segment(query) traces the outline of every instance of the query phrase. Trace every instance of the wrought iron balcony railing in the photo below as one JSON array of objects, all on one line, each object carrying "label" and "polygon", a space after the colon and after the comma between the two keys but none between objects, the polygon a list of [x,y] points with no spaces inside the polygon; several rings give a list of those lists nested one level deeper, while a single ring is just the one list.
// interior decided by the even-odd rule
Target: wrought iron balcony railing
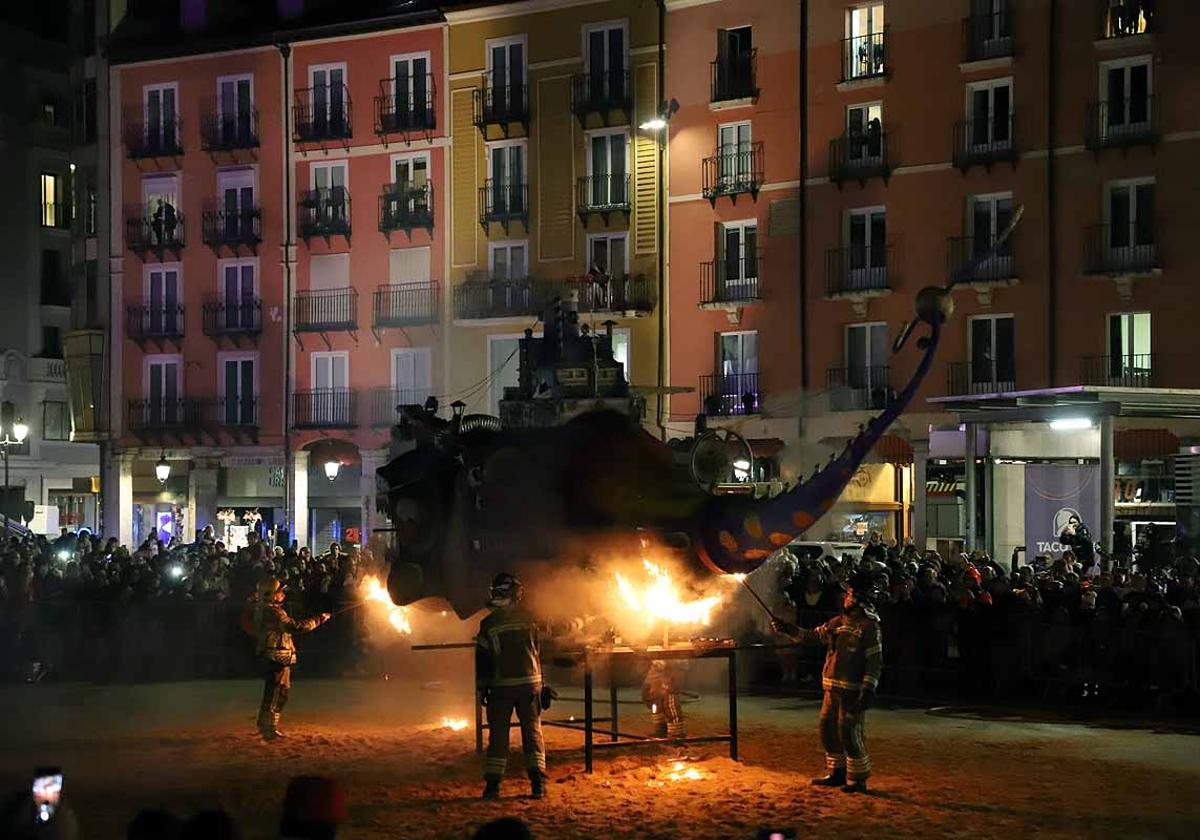
[{"label": "wrought iron balcony railing", "polygon": [[409,183],[392,183],[385,185],[382,193],[379,198],[379,230],[384,233],[396,231],[410,231],[417,228],[432,230],[434,224],[433,185],[417,185]]},{"label": "wrought iron balcony railing", "polygon": [[201,148],[206,152],[239,150],[256,148],[260,145],[257,109],[240,110],[232,113],[223,113],[215,106],[210,106],[201,117]]},{"label": "wrought iron balcony railing", "polygon": [[372,323],[374,328],[392,328],[437,323],[439,319],[438,307],[439,295],[439,287],[436,282],[388,285],[380,285],[374,293]]},{"label": "wrought iron balcony railing", "polygon": [[587,114],[594,113],[605,115],[615,110],[622,110],[628,113],[632,108],[632,100],[630,92],[630,73],[626,70],[613,70],[600,73],[573,74],[571,84],[571,103],[572,113],[582,120]]},{"label": "wrought iron balcony railing", "polygon": [[293,330],[297,332],[319,332],[356,331],[358,327],[358,291],[352,288],[340,288],[342,289],[301,291],[296,293],[294,303]]},{"label": "wrought iron balcony railing", "polygon": [[595,213],[630,212],[630,177],[627,173],[620,175],[594,175],[582,176],[577,179],[577,207],[580,213]]},{"label": "wrought iron balcony railing", "polygon": [[757,48],[753,48],[747,53],[739,53],[730,55],[723,60],[718,59],[710,62],[710,101],[717,102],[757,97],[759,92],[757,85]]},{"label": "wrought iron balcony railing", "polygon": [[762,251],[752,252],[748,256],[737,258],[723,258],[707,262],[701,264],[700,281],[700,305],[727,304],[741,304],[754,302],[760,299],[759,275],[761,270]]},{"label": "wrought iron balcony railing", "polygon": [[175,157],[183,154],[182,133],[182,122],[178,116],[162,117],[156,120],[146,120],[140,107],[134,112],[127,112],[126,117],[123,121],[123,130],[122,134],[128,155],[132,159],[144,159],[158,157]]},{"label": "wrought iron balcony railing", "polygon": [[842,42],[842,81],[848,81],[880,77],[887,75],[886,37],[887,27],[883,31],[860,36],[845,38]]},{"label": "wrought iron balcony railing", "polygon": [[519,184],[493,179],[487,179],[484,186],[479,189],[480,224],[484,226],[494,222],[507,225],[515,221],[528,222],[528,184]]},{"label": "wrought iron balcony railing", "polygon": [[296,391],[293,395],[293,417],[296,428],[355,428],[358,424],[357,392],[350,389],[315,389]]},{"label": "wrought iron balcony railing", "polygon": [[1013,35],[1015,23],[1014,9],[1011,0],[1005,0],[999,7],[993,6],[993,10],[973,14],[963,20],[964,61],[969,62],[1006,57],[1014,55],[1015,47]]},{"label": "wrought iron balcony railing", "polygon": [[147,212],[141,207],[126,208],[126,242],[129,249],[137,253],[172,251],[177,253],[184,245],[184,216],[173,207],[159,204],[153,212]]},{"label": "wrought iron balcony railing", "polygon": [[304,143],[345,140],[352,137],[352,104],[348,88],[343,84],[297,90],[294,108],[294,137],[297,142]]},{"label": "wrought iron balcony railing", "polygon": [[986,166],[996,162],[1014,162],[1019,158],[1014,133],[1014,117],[1010,114],[997,117],[986,115],[979,118],[955,122],[954,128],[953,147],[954,165],[960,169],[965,169],[972,165],[979,164]]},{"label": "wrought iron balcony railing", "polygon": [[261,210],[257,207],[228,210],[211,202],[202,214],[202,239],[205,244],[214,248],[222,246],[235,247],[241,245],[253,247],[261,242]]},{"label": "wrought iron balcony railing", "polygon": [[948,365],[947,374],[947,387],[948,395],[955,396],[1007,393],[1016,391],[1015,362],[1012,357],[995,361],[965,362],[953,362]]},{"label": "wrought iron balcony railing", "polygon": [[1162,387],[1155,364],[1156,354],[1122,354],[1120,355],[1086,356],[1081,357],[1080,384],[1085,385],[1130,388],[1143,388]]},{"label": "wrought iron balcony railing", "polygon": [[756,414],[761,410],[760,382],[758,373],[746,373],[742,374],[724,374],[702,375],[700,379],[700,393],[702,412],[710,416],[730,416]]},{"label": "wrought iron balcony railing", "polygon": [[253,395],[244,397],[220,398],[215,402],[215,412],[218,423],[225,427],[237,427],[255,429],[259,428],[259,399]]},{"label": "wrought iron balcony railing", "polygon": [[1115,147],[1157,143],[1159,136],[1157,109],[1154,94],[1141,97],[1131,97],[1089,102],[1086,111],[1086,130],[1085,145],[1092,150],[1108,147]]},{"label": "wrought iron balcony railing", "polygon": [[260,334],[262,329],[262,309],[261,300],[256,297],[247,297],[239,300],[229,301],[208,301],[203,304],[203,332],[212,338],[245,336],[254,336]]},{"label": "wrought iron balcony railing", "polygon": [[978,263],[973,262],[990,251],[994,243],[994,237],[955,237],[947,239],[947,277],[953,283],[968,282],[1002,282],[1014,279],[1016,275],[1015,262],[1013,254],[1013,240],[1010,236],[994,254]]},{"label": "wrought iron balcony railing", "polygon": [[375,132],[380,135],[416,131],[428,131],[436,128],[436,113],[434,105],[434,76],[430,73],[421,78],[402,79],[398,86],[396,78],[387,78],[380,80],[380,94],[375,97]]},{"label": "wrought iron balcony railing", "polygon": [[128,402],[128,423],[130,431],[137,435],[147,432],[198,431],[209,426],[206,420],[208,406],[205,400],[194,398],[163,398],[159,399],[133,399]]},{"label": "wrought iron balcony railing", "polygon": [[400,389],[392,387],[375,387],[370,392],[370,409],[371,425],[377,428],[390,426],[400,422],[402,415],[402,407],[410,405],[423,406],[433,393],[431,388],[411,389]]},{"label": "wrought iron balcony railing", "polygon": [[735,196],[750,192],[755,198],[764,180],[764,155],[762,140],[745,145],[720,146],[714,155],[703,159],[703,196],[714,203],[719,196]]},{"label": "wrought iron balcony railing", "polygon": [[892,260],[892,247],[885,245],[851,246],[827,250],[825,259],[826,277],[825,291],[828,296],[850,295],[884,291],[889,289],[889,264]]},{"label": "wrought iron balcony railing", "polygon": [[829,152],[830,180],[836,183],[854,179],[863,180],[873,177],[882,177],[887,178],[891,171],[888,158],[888,130],[868,130],[864,132],[846,133],[830,141]]},{"label": "wrought iron balcony railing", "polygon": [[521,84],[496,84],[486,76],[483,81],[483,87],[475,89],[473,94],[474,114],[474,125],[484,133],[489,126],[499,126],[507,131],[507,127],[514,123],[528,124],[530,117],[528,101],[528,86]]},{"label": "wrought iron balcony railing", "polygon": [[502,318],[522,316],[536,316],[541,314],[545,297],[545,290],[539,289],[531,278],[464,282],[454,289],[454,318],[464,320]]},{"label": "wrought iron balcony railing", "polygon": [[830,411],[873,411],[885,408],[892,394],[890,382],[890,368],[886,365],[872,365],[828,368],[826,374],[826,388],[830,401]]},{"label": "wrought iron balcony railing", "polygon": [[185,335],[185,306],[181,304],[146,303],[127,305],[127,336],[138,341],[150,338],[179,340]]},{"label": "wrought iron balcony railing", "polygon": [[1152,221],[1144,223],[1133,222],[1119,225],[1107,224],[1091,226],[1085,231],[1084,254],[1084,273],[1091,274],[1123,275],[1148,272],[1161,268],[1161,255],[1156,236],[1156,226]]},{"label": "wrought iron balcony railing", "polygon": [[304,191],[298,204],[298,224],[301,237],[307,239],[314,237],[330,238],[339,235],[349,239],[351,232],[351,197],[346,187],[328,187]]},{"label": "wrought iron balcony railing", "polygon": [[601,278],[597,281],[586,277],[570,278],[557,284],[547,284],[545,295],[550,295],[576,292],[579,310],[582,313],[650,313],[654,308],[657,296],[656,286],[651,280],[643,275]]}]

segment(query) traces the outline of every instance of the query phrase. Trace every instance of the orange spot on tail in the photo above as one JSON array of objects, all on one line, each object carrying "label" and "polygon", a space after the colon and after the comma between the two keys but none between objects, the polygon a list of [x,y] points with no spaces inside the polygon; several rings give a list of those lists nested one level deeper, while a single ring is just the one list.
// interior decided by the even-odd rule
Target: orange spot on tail
[{"label": "orange spot on tail", "polygon": [[730,552],[736,552],[738,549],[738,543],[735,537],[727,531],[721,530],[718,535],[718,538],[723,548]]},{"label": "orange spot on tail", "polygon": [[779,532],[772,532],[769,537],[772,544],[778,546],[783,546],[788,544],[792,539],[791,535]]},{"label": "orange spot on tail", "polygon": [[793,524],[798,528],[803,530],[809,527],[814,521],[812,516],[806,511],[796,511],[792,516]]},{"label": "orange spot on tail", "polygon": [[756,514],[748,514],[744,520],[744,529],[751,536],[756,539],[762,539],[763,531],[760,519]]}]

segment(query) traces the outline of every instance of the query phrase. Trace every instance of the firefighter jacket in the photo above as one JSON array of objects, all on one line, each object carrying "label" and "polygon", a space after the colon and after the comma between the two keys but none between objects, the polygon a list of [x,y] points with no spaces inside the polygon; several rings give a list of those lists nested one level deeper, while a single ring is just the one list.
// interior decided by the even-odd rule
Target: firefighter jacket
[{"label": "firefighter jacket", "polygon": [[837,689],[851,691],[877,688],[880,676],[882,660],[882,644],[878,617],[873,611],[861,610],[852,615],[839,615],[813,630],[801,628],[798,640],[805,643],[826,645],[828,649],[822,673],[823,690]]},{"label": "firefighter jacket", "polygon": [[539,651],[539,635],[537,621],[520,603],[496,608],[482,620],[476,640],[476,665],[477,685],[478,689],[530,686],[536,689],[540,687],[542,679]]},{"label": "firefighter jacket", "polygon": [[293,634],[310,632],[322,623],[321,617],[314,617],[298,621],[291,618],[280,604],[269,602],[261,602],[255,606],[253,622],[257,656],[278,665],[287,666],[294,665],[296,661],[296,651],[293,639]]}]

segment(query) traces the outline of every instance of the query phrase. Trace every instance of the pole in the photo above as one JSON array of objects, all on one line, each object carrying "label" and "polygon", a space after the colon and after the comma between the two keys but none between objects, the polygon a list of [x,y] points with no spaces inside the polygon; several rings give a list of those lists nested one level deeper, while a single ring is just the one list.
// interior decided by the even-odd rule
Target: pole
[{"label": "pole", "polygon": [[1100,449],[1100,527],[1099,540],[1104,551],[1111,553],[1113,546],[1115,465],[1114,456],[1114,423],[1112,415],[1106,414],[1099,417]]},{"label": "pole", "polygon": [[589,774],[593,772],[593,677],[592,664],[590,652],[585,651],[584,660],[584,688],[585,772]]},{"label": "pole", "polygon": [[[663,441],[668,437],[665,426],[666,346],[666,308],[665,257],[666,244],[665,219],[666,188],[665,181],[665,152],[669,128],[665,125],[656,136],[656,148],[658,177],[657,204],[657,264],[658,308],[656,421]],[[658,28],[657,101],[656,108],[663,111],[655,115],[667,118],[665,96],[665,30],[666,0],[658,0]]]},{"label": "pole", "polygon": [[773,621],[777,621],[779,620],[768,606],[752,588],[744,577],[740,578],[740,582],[750,593],[762,608]]},{"label": "pole", "polygon": [[965,549],[968,553],[974,550],[976,546],[976,530],[977,508],[976,500],[977,484],[976,466],[977,432],[978,428],[976,423],[967,423],[965,428],[964,457],[965,480],[964,484],[965,496]]},{"label": "pole", "polygon": [[730,756],[732,760],[738,760],[737,693],[737,681],[736,650],[730,650],[727,657],[728,667],[729,715],[730,737]]}]

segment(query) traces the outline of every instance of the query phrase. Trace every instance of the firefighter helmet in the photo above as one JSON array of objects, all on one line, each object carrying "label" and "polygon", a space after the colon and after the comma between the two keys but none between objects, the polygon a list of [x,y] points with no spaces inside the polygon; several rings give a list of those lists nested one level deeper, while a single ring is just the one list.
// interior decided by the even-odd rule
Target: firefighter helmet
[{"label": "firefighter helmet", "polygon": [[502,572],[495,576],[490,586],[489,591],[491,600],[518,599],[523,591],[523,584],[512,573]]},{"label": "firefighter helmet", "polygon": [[283,589],[282,581],[275,577],[268,577],[261,580],[257,585],[257,591],[260,597],[264,599],[270,599]]}]

